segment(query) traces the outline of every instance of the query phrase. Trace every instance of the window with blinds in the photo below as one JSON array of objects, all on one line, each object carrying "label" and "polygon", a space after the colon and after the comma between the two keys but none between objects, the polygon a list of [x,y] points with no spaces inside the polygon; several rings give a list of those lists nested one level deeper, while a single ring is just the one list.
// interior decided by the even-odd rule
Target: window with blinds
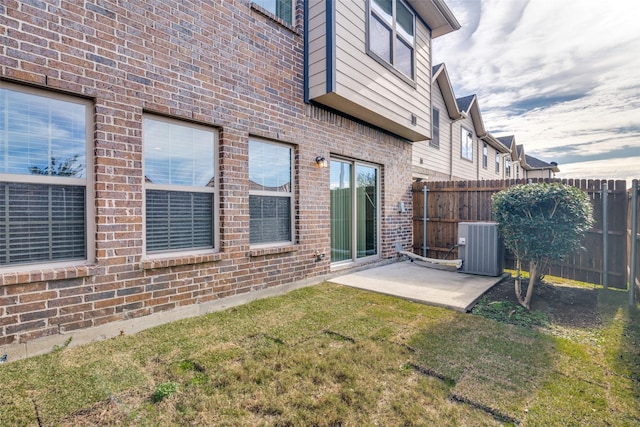
[{"label": "window with blinds", "polygon": [[271,142],[249,139],[249,170],[250,190],[249,194],[250,220],[250,244],[290,243],[293,241],[292,203],[292,163],[293,149],[289,146]]},{"label": "window with blinds", "polygon": [[144,116],[143,123],[145,188],[146,192],[145,208],[146,214],[146,252],[152,253],[201,249],[215,248],[214,210],[217,188],[215,184],[215,156],[217,141],[217,132],[206,127],[155,116]]},{"label": "window with blinds", "polygon": [[9,265],[84,260],[88,258],[87,189],[87,147],[91,130],[89,124],[90,104],[86,101],[0,82],[0,265]]}]

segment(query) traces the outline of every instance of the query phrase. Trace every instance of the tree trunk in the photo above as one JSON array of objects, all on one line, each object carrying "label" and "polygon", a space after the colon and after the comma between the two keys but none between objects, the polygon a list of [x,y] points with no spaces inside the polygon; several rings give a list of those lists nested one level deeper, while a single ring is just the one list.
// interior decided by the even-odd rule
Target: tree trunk
[{"label": "tree trunk", "polygon": [[524,301],[522,297],[521,286],[521,262],[519,258],[517,258],[516,261],[516,277],[514,282],[515,286],[515,291],[518,302],[522,305],[526,307]]},{"label": "tree trunk", "polygon": [[539,269],[538,263],[534,262],[530,262],[529,281],[526,294],[523,305],[530,311],[530,305],[534,287],[537,277]]}]

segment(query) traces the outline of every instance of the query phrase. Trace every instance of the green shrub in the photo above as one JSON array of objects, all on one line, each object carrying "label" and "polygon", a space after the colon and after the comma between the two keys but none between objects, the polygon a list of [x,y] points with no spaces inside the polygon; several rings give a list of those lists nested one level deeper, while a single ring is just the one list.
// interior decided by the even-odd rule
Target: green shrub
[{"label": "green shrub", "polygon": [[516,278],[516,293],[519,303],[529,309],[534,283],[541,272],[541,268],[549,261],[558,261],[580,248],[582,238],[593,222],[592,215],[592,207],[587,194],[578,188],[558,183],[537,183],[513,186],[492,196],[492,209],[494,218],[498,223],[499,230],[506,247],[512,251],[519,265],[523,262],[529,262],[529,283],[525,298],[521,295],[519,278]]}]

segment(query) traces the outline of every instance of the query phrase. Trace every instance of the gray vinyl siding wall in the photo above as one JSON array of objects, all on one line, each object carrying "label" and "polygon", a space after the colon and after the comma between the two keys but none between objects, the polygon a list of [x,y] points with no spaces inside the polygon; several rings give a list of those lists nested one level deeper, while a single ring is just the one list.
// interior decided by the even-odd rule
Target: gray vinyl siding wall
[{"label": "gray vinyl siding wall", "polygon": [[308,12],[308,35],[308,79],[309,95],[312,99],[326,93],[327,77],[327,62],[326,58],[327,52],[327,32],[326,26],[327,22],[326,15],[326,1],[322,0],[309,1]]},{"label": "gray vinyl siding wall", "polygon": [[[332,11],[325,10],[322,18],[320,13],[325,4],[325,0],[315,0],[310,2],[310,12],[308,49],[310,70],[309,87],[310,99],[324,104],[411,140],[426,139],[430,137],[430,127],[431,115],[429,102],[431,86],[431,34],[422,21],[416,16],[415,75],[415,87],[405,81],[366,53],[366,26],[367,20],[366,1],[336,0],[333,4],[335,8],[335,35],[333,40],[321,31]],[[326,55],[330,52],[320,48],[320,44],[335,41],[335,60],[333,64],[335,73],[335,92],[327,93],[327,84],[322,85],[323,78],[316,73],[324,71],[325,83],[331,70],[327,69]],[[412,115],[417,116],[417,125],[412,125]],[[325,67],[318,65],[324,62]]]},{"label": "gray vinyl siding wall", "polygon": [[[452,120],[449,116],[444,100],[439,83],[435,81],[432,87],[432,100],[433,106],[439,110],[440,114],[439,122],[440,128],[440,132],[439,136],[440,140],[438,148],[431,146],[430,141],[421,141],[414,143],[413,148],[414,153],[412,162],[415,171],[419,168],[429,170],[429,180],[436,180],[449,179],[450,175],[451,147],[451,126]],[[422,157],[423,163],[419,164]]]}]

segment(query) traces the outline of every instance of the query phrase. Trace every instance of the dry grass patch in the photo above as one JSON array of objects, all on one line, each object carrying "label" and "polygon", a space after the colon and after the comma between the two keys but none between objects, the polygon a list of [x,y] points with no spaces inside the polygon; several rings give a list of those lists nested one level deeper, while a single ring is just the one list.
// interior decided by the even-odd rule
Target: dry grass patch
[{"label": "dry grass patch", "polygon": [[[636,327],[630,327],[625,312],[607,323],[602,332],[602,348],[560,337],[535,329],[525,328],[340,286],[324,284],[209,315],[168,324],[133,336],[113,339],[0,366],[0,382],[5,390],[0,403],[0,425],[187,425],[344,426],[405,425],[474,426],[516,424],[537,425],[561,425],[560,420],[578,419],[594,425],[606,425],[601,413],[621,423],[638,420],[638,370],[632,365],[635,350],[627,336],[640,340]],[[617,304],[612,296],[611,309]],[[588,361],[588,368],[578,368]]]}]

